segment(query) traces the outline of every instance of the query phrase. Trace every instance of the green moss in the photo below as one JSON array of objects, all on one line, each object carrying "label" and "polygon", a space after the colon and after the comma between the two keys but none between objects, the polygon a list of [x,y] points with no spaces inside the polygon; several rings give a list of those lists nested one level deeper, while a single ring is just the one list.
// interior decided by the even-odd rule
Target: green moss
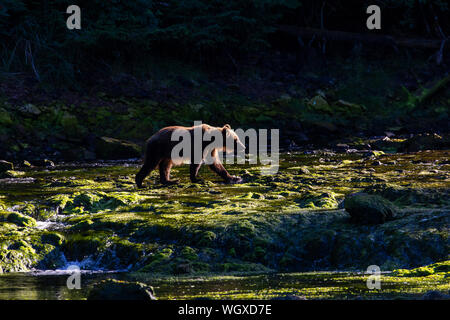
[{"label": "green moss", "polygon": [[76,260],[80,261],[98,252],[106,244],[104,240],[108,239],[107,235],[100,233],[91,234],[87,233],[82,233],[80,234],[72,234],[67,236],[64,245],[64,251],[68,259],[72,260]]},{"label": "green moss", "polygon": [[203,247],[207,247],[214,246],[214,243],[217,237],[217,235],[212,231],[207,231],[199,230],[195,233],[196,243],[197,245]]},{"label": "green moss", "polygon": [[49,199],[50,203],[56,205],[63,210],[64,213],[75,213],[79,214],[85,212],[85,211],[93,213],[101,211],[118,209],[118,207],[127,205],[138,202],[144,198],[136,194],[129,194],[122,192],[112,192],[108,193],[102,192],[75,192],[71,197],[64,195],[60,195]]},{"label": "green moss", "polygon": [[185,246],[181,251],[181,257],[188,260],[197,260],[198,258],[196,251],[192,248],[188,246]]},{"label": "green moss", "polygon": [[450,261],[445,261],[441,262],[417,268],[411,269],[400,269],[394,270],[392,274],[395,276],[400,277],[424,277],[432,275],[439,273],[450,274]]},{"label": "green moss", "polygon": [[0,221],[4,221],[16,224],[17,225],[23,227],[32,227],[36,226],[36,220],[31,217],[26,216],[21,214],[17,212],[8,212],[2,211],[4,212],[0,212]]},{"label": "green moss", "polygon": [[295,200],[301,208],[322,209],[328,209],[337,208],[338,204],[338,200],[336,199],[336,195],[332,192],[323,193],[310,191],[305,191],[307,192],[302,193],[300,198],[298,198]]},{"label": "green moss", "polygon": [[3,173],[3,177],[16,178],[23,177],[25,174],[26,173],[22,171],[8,170]]},{"label": "green moss", "polygon": [[55,232],[43,232],[41,235],[41,239],[42,243],[48,243],[56,246],[60,246],[64,243],[65,239],[65,237],[59,233]]},{"label": "green moss", "polygon": [[169,248],[165,248],[160,251],[153,254],[150,258],[150,263],[146,265],[146,266],[139,270],[139,272],[148,272],[164,270],[163,268],[163,264],[167,263],[170,259],[173,253],[173,250]]},{"label": "green moss", "polygon": [[[24,232],[34,234],[33,246],[42,245],[35,258],[56,266],[59,260],[39,254],[51,247],[60,250],[69,260],[89,258],[106,268],[117,269],[145,270],[163,275],[238,272],[259,272],[256,270],[296,271],[340,269],[350,270],[367,267],[368,262],[376,264],[387,270],[423,265],[446,257],[448,250],[448,223],[446,182],[443,178],[448,166],[445,151],[410,154],[385,155],[380,159],[387,165],[372,166],[373,161],[362,154],[334,154],[327,151],[320,151],[312,155],[296,153],[283,154],[278,175],[266,176],[260,174],[261,167],[244,165],[226,166],[231,174],[248,174],[249,179],[245,184],[225,185],[209,170],[202,171],[201,175],[208,183],[191,185],[187,166],[173,168],[172,176],[181,180],[178,185],[162,186],[157,182],[158,172],[153,172],[148,181],[148,189],[137,190],[134,185],[134,176],[138,169],[138,164],[92,167],[54,168],[47,170],[27,169],[27,176],[36,179],[35,183],[26,185],[6,184],[0,196],[4,208],[13,208],[26,218],[29,214],[39,220],[51,220],[63,239],[43,234],[47,231],[24,225],[8,222],[7,215],[0,224],[0,232],[8,242],[23,236]],[[399,213],[395,220],[386,220],[384,224],[367,226],[350,223],[348,213],[338,209],[339,203],[345,196],[363,190],[371,196],[381,196],[395,203]],[[169,255],[164,254],[164,249],[172,250]]]}]

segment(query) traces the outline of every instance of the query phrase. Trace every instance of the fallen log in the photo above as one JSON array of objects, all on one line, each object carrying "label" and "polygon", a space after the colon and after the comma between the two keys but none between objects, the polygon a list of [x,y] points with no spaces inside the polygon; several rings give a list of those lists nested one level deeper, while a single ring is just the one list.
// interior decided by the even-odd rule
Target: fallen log
[{"label": "fallen log", "polygon": [[[337,31],[322,29],[308,28],[294,27],[296,26],[278,25],[278,30],[297,36],[309,38],[315,37],[338,41],[358,41],[368,43],[390,46],[397,46],[417,48],[425,48],[440,49],[442,42],[446,40],[417,38],[400,38],[387,35],[355,33],[343,31]],[[446,45],[446,49],[450,48]]]}]

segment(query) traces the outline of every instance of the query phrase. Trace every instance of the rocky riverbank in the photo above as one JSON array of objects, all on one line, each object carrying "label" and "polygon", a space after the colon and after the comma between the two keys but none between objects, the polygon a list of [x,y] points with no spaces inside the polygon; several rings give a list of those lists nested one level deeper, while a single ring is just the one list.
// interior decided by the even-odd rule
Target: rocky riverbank
[{"label": "rocky riverbank", "polygon": [[[158,184],[153,173],[145,190],[136,190],[133,179],[138,166],[136,162],[109,162],[85,164],[57,164],[53,167],[23,168],[18,176],[1,179],[0,206],[1,227],[0,270],[6,272],[61,268],[75,262],[86,269],[124,270],[168,274],[188,274],[246,272],[334,270],[364,270],[370,264],[379,265],[382,270],[417,267],[448,259],[449,198],[448,193],[449,151],[429,151],[406,154],[337,153],[322,151],[283,154],[278,175],[261,176],[260,167],[229,166],[231,173],[242,175],[246,183],[238,185],[224,185],[205,168],[200,174],[206,180],[201,184],[190,184],[185,167],[175,168],[173,175],[181,178],[180,184],[167,187]],[[387,204],[394,214],[387,219],[368,221],[350,219],[356,214],[382,214]],[[362,197],[358,192],[372,196],[369,201],[359,201],[350,210],[347,198]]]}]

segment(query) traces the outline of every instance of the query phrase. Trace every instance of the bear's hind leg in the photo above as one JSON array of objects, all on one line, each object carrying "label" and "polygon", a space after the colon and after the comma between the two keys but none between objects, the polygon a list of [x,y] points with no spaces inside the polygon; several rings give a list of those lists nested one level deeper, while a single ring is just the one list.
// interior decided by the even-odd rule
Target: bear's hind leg
[{"label": "bear's hind leg", "polygon": [[156,168],[157,164],[152,166],[153,165],[144,164],[140,170],[136,175],[135,180],[136,183],[138,188],[142,188],[142,183],[146,176],[148,176],[152,170],[153,170]]}]

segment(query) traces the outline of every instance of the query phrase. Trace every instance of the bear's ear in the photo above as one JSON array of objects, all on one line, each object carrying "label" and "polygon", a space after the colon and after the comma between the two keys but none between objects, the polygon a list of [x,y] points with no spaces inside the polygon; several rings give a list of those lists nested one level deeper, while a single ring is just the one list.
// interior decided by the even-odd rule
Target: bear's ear
[{"label": "bear's ear", "polygon": [[229,124],[225,124],[223,127],[223,129],[231,129],[231,126]]}]

